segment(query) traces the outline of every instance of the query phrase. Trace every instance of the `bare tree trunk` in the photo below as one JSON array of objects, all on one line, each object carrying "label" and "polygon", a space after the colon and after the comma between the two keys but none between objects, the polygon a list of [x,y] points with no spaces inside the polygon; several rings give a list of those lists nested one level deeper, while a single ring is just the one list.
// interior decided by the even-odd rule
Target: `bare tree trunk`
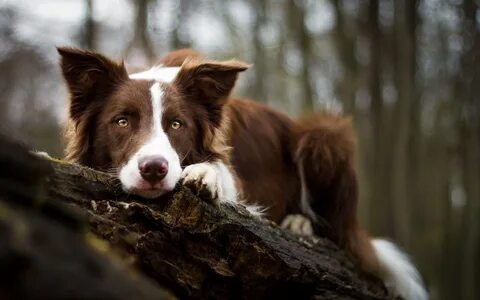
[{"label": "bare tree trunk", "polygon": [[[410,228],[415,228],[416,224],[425,218],[423,211],[428,208],[425,203],[425,199],[419,197],[419,193],[421,185],[419,173],[421,168],[420,151],[420,142],[422,135],[420,125],[420,115],[423,108],[419,95],[416,77],[417,63],[417,29],[419,22],[419,17],[417,11],[419,0],[413,1],[406,1],[407,23],[406,33],[411,48],[410,71],[409,77],[412,83],[412,89],[410,95],[411,99],[410,112],[409,111],[410,118],[405,122],[409,122],[407,153],[406,152],[408,163],[407,162],[406,180],[407,186],[405,187],[407,199],[403,200],[416,205],[409,205],[410,209],[407,213],[411,215],[410,224]],[[412,246],[418,244],[412,242]]]},{"label": "bare tree trunk", "polygon": [[304,112],[310,112],[314,110],[315,106],[315,91],[311,74],[311,70],[313,62],[312,57],[312,39],[309,34],[306,25],[305,17],[306,13],[307,5],[306,1],[301,1],[289,0],[288,4],[290,28],[292,28],[292,39],[296,41],[298,48],[301,52],[301,71],[300,82],[302,90],[302,106]]},{"label": "bare tree trunk", "polygon": [[334,40],[337,52],[339,56],[339,60],[343,67],[343,76],[337,85],[337,92],[340,96],[343,103],[343,111],[347,114],[355,115],[355,99],[357,87],[357,78],[358,64],[355,55],[355,37],[347,31],[345,17],[341,5],[340,0],[331,0],[335,10],[336,24],[334,31]]},{"label": "bare tree trunk", "polygon": [[255,18],[253,22],[253,36],[254,60],[254,65],[255,79],[253,83],[253,96],[261,102],[269,102],[269,92],[268,84],[269,80],[268,59],[266,52],[265,45],[263,44],[262,35],[267,23],[267,0],[253,0],[252,3],[253,10],[255,11]]},{"label": "bare tree trunk", "polygon": [[371,144],[368,148],[369,161],[371,162],[371,171],[370,175],[371,185],[371,207],[377,207],[372,213],[372,219],[375,220],[374,228],[376,233],[382,235],[390,235],[389,228],[390,211],[388,197],[389,176],[386,172],[385,162],[389,154],[388,152],[389,148],[387,143],[385,143],[384,107],[381,87],[382,89],[381,46],[382,43],[379,20],[379,5],[378,0],[370,0],[368,7],[368,16],[367,29],[369,41],[369,69],[368,85],[371,102],[370,108],[371,128]]},{"label": "bare tree trunk", "polygon": [[128,56],[137,46],[144,53],[146,57],[150,62],[154,61],[155,57],[155,51],[149,36],[148,31],[148,12],[149,6],[152,0],[140,0],[134,1],[136,8],[136,14],[134,28],[134,33],[133,37],[127,47],[125,51],[125,56]]},{"label": "bare tree trunk", "polygon": [[97,28],[97,26],[94,20],[93,15],[94,11],[93,4],[94,0],[85,0],[86,7],[85,14],[86,12],[82,38],[82,46],[88,49],[92,49],[92,50],[96,48]]},{"label": "bare tree trunk", "polygon": [[410,214],[409,195],[407,191],[411,188],[408,185],[409,145],[410,125],[412,106],[415,95],[415,49],[414,45],[415,41],[415,29],[409,29],[415,22],[415,10],[412,11],[412,7],[415,8],[416,4],[412,5],[407,1],[395,1],[395,13],[396,43],[397,54],[396,69],[396,85],[398,98],[395,107],[393,119],[394,126],[393,155],[393,173],[392,206],[394,213],[394,222],[395,237],[403,246],[408,247],[410,242]]},{"label": "bare tree trunk", "polygon": [[183,28],[182,23],[186,20],[189,13],[190,8],[191,4],[189,1],[183,0],[178,0],[178,6],[176,14],[176,18],[174,18],[174,29],[171,36],[171,49],[178,49],[188,47],[190,47],[190,43],[189,38],[184,35],[187,33],[183,32]]},{"label": "bare tree trunk", "polygon": [[[278,86],[274,89],[272,97],[277,101],[282,104],[286,107],[291,106],[294,102],[288,95],[289,84],[291,81],[288,72],[285,67],[286,55],[287,46],[290,40],[289,33],[286,33],[290,30],[288,27],[288,23],[283,23],[280,28],[281,32],[287,32],[280,35],[279,40],[277,45],[278,49],[274,57],[274,61],[278,64],[277,70],[273,76],[273,80]],[[283,2],[281,7],[282,20],[285,19],[288,14],[288,3]]]},{"label": "bare tree trunk", "polygon": [[478,56],[480,49],[480,31],[476,24],[476,17],[480,11],[479,4],[472,0],[465,0],[463,4],[464,21],[462,30],[464,40],[472,42],[467,44],[461,63],[461,69],[458,80],[460,100],[459,129],[460,143],[459,152],[462,163],[462,175],[466,198],[465,215],[461,232],[465,233],[462,260],[462,283],[461,294],[463,299],[478,299],[480,292],[478,285],[478,277],[480,273],[478,269],[480,262],[478,255],[480,251],[480,223],[479,219],[480,205],[480,106],[479,98],[480,92],[480,60]]}]

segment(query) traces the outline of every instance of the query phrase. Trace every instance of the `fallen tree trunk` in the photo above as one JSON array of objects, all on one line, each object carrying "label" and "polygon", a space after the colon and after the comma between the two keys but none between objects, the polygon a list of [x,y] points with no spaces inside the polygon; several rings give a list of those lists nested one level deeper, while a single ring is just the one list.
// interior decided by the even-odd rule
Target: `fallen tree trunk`
[{"label": "fallen tree trunk", "polygon": [[86,215],[92,232],[109,242],[111,246],[124,260],[132,263],[144,273],[175,293],[180,298],[210,298],[215,299],[238,298],[274,298],[361,299],[389,299],[386,291],[380,282],[361,273],[341,250],[328,240],[320,238],[316,239],[300,238],[282,230],[270,222],[251,217],[246,210],[225,206],[217,207],[198,197],[189,188],[181,186],[172,193],[154,201],[140,199],[122,192],[119,182],[109,175],[76,165],[49,159],[52,169],[47,178],[46,189],[49,198],[68,203],[77,208]]}]

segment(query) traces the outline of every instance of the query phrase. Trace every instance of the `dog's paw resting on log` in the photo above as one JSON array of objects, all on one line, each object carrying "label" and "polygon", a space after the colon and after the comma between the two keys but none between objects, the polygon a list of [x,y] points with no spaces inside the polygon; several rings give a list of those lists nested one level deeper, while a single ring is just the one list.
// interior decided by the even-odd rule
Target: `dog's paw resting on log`
[{"label": "dog's paw resting on log", "polygon": [[[62,72],[70,92],[70,112],[67,134],[68,146],[66,151],[67,159],[96,169],[112,172],[119,178],[126,191],[147,198],[156,198],[172,190],[180,182],[193,187],[199,193],[204,193],[218,205],[245,205],[252,212],[259,215],[258,207],[264,207],[264,216],[300,233],[327,236],[347,251],[350,255],[365,271],[382,278],[393,294],[408,299],[426,299],[427,295],[422,285],[419,274],[407,257],[390,242],[372,239],[360,227],[356,219],[357,193],[357,181],[353,163],[355,140],[349,119],[327,114],[319,114],[298,120],[293,120],[277,111],[253,101],[229,97],[239,74],[250,66],[237,61],[211,61],[190,50],[173,51],[150,70],[129,75],[123,64],[115,62],[97,53],[69,48],[60,48]],[[299,218],[287,215],[304,215]]]}]

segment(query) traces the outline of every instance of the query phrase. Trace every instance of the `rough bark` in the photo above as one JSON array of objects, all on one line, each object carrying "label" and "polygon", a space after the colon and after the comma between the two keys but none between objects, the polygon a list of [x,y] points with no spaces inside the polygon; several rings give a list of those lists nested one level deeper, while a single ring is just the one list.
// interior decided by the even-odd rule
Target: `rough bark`
[{"label": "rough bark", "polygon": [[[56,160],[47,160],[52,167],[47,177],[44,192],[47,198],[67,203],[82,212],[87,218],[90,230],[108,243],[124,261],[132,262],[145,274],[154,279],[161,285],[171,290],[180,298],[244,298],[260,299],[265,297],[335,299],[388,299],[385,289],[379,281],[361,273],[341,250],[326,239],[300,238],[282,230],[270,222],[252,217],[242,208],[218,207],[199,197],[189,188],[181,186],[171,194],[157,200],[146,201],[123,193],[117,181],[109,175],[86,168]],[[28,170],[22,170],[27,164],[19,166],[12,164],[6,169],[19,170],[13,174],[34,173]],[[30,165],[35,165],[35,158],[29,157]],[[31,194],[39,195],[38,189]],[[68,242],[69,248],[75,246]]]},{"label": "rough bark", "polygon": [[107,244],[90,234],[80,216],[64,203],[46,199],[45,176],[52,171],[49,164],[34,157],[17,145],[0,141],[0,299],[114,299],[118,300],[141,299],[173,299],[172,295],[161,288],[152,280],[139,274],[108,252]]}]

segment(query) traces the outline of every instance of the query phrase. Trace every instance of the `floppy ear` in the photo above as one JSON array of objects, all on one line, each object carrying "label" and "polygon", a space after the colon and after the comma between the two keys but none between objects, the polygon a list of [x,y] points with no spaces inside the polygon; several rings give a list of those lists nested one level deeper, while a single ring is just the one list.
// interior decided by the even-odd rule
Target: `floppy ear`
[{"label": "floppy ear", "polygon": [[70,111],[70,115],[72,119],[77,120],[93,102],[101,100],[112,91],[117,84],[129,78],[123,63],[118,64],[98,53],[72,48],[64,47],[56,49],[61,57],[61,67],[63,76],[66,81],[71,96]]},{"label": "floppy ear", "polygon": [[201,103],[209,105],[222,104],[229,96],[234,86],[238,76],[238,73],[244,71],[250,67],[250,66],[242,62],[232,60],[223,62],[209,61],[202,60],[197,57],[189,57],[184,62],[174,82],[177,86],[181,88],[186,95]]}]

